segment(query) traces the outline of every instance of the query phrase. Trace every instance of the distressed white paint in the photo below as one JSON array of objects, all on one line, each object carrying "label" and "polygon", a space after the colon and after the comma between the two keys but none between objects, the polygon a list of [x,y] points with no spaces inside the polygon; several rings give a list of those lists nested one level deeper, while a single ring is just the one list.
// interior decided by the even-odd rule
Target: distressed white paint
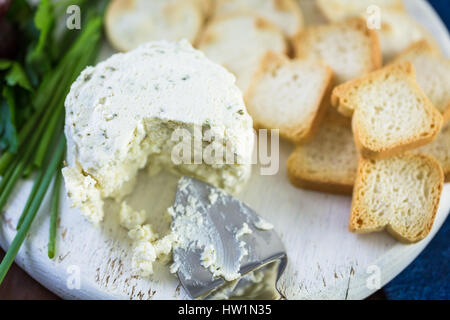
[{"label": "distressed white paint", "polygon": [[[275,176],[261,176],[256,166],[248,188],[240,197],[264,217],[268,221],[272,222],[286,244],[289,260],[287,269],[278,286],[287,299],[359,299],[364,298],[375,290],[366,287],[366,282],[371,273],[367,273],[368,267],[375,265],[380,268],[381,286],[388,282],[409,264],[429,242],[445,220],[450,208],[450,183],[445,186],[440,207],[431,234],[422,242],[412,245],[400,244],[384,233],[365,235],[355,235],[346,231],[351,199],[347,197],[311,192],[292,187],[287,180],[285,161],[292,147],[283,142],[281,146],[280,172]],[[16,259],[17,263],[39,282],[63,298],[78,299],[182,299],[187,297],[176,278],[169,274],[166,266],[156,265],[154,279],[140,279],[130,271],[130,244],[123,229],[117,226],[117,204],[107,203],[107,221],[97,230],[82,218],[78,211],[69,208],[65,196],[63,196],[57,243],[57,256],[53,261],[47,258],[49,207],[48,198],[38,214],[27,239]],[[177,178],[163,173],[151,179],[141,176],[138,183],[137,191],[129,201],[135,208],[146,208],[151,220],[162,233],[169,225],[163,213],[173,200]],[[1,219],[0,234],[0,244],[5,250],[14,237],[15,226],[32,185],[32,181],[24,181],[15,191]],[[450,41],[443,25],[430,8],[423,0],[407,0],[406,4],[410,13],[425,25],[439,41],[446,54],[450,56]],[[78,269],[80,277],[80,286],[78,290],[74,278]]]}]

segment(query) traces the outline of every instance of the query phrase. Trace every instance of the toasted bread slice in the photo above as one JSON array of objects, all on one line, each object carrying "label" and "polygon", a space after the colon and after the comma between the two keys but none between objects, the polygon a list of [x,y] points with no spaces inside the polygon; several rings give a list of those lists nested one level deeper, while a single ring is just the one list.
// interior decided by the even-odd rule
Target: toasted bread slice
[{"label": "toasted bread slice", "polygon": [[117,50],[125,52],[133,49],[143,43],[151,41],[162,40],[175,41],[184,39],[188,39],[191,43],[194,42],[202,26],[204,18],[202,9],[198,0],[114,0],[109,3],[105,17],[105,27],[107,36],[111,43]]},{"label": "toasted bread slice", "polygon": [[320,9],[329,20],[336,22],[348,17],[357,16],[363,17],[367,21],[372,21],[373,18],[377,18],[377,12],[373,9],[379,8],[380,25],[373,28],[379,33],[380,44],[384,62],[390,61],[403,50],[413,43],[422,39],[426,39],[438,48],[438,46],[432,35],[416,21],[405,12],[402,0],[317,0],[317,4]]},{"label": "toasted bread slice", "polygon": [[306,0],[297,0],[298,3],[302,11],[304,19],[304,23],[305,27],[315,26],[318,25],[327,23],[328,21],[324,14],[323,13],[318,7],[316,1]]},{"label": "toasted bread slice", "polygon": [[411,151],[415,153],[427,154],[433,156],[441,165],[443,169],[445,177],[445,182],[450,182],[450,124],[446,124],[441,131],[435,141],[418,149]]},{"label": "toasted bread slice", "polygon": [[294,142],[299,142],[310,136],[318,125],[326,109],[322,103],[323,98],[329,90],[332,78],[332,70],[322,62],[306,60],[290,60],[285,56],[269,52],[263,59],[259,70],[255,75],[249,90],[245,97],[248,112],[253,117],[255,128],[279,129],[280,136]]},{"label": "toasted bread slice", "polygon": [[197,47],[204,52],[207,57],[216,62],[222,65],[235,75],[237,79],[236,83],[241,90],[245,93],[249,87],[254,73],[258,70],[261,60],[269,50],[279,53],[287,53],[287,44],[281,30],[269,21],[256,15],[248,13],[240,13],[220,17],[212,20],[201,36]]},{"label": "toasted bread slice", "polygon": [[195,0],[198,1],[203,13],[204,17],[207,19],[209,19],[214,13],[215,8],[216,0]]},{"label": "toasted bread slice", "polygon": [[320,9],[329,21],[339,21],[346,18],[366,13],[369,7],[374,5],[378,7],[382,10],[402,10],[403,12],[404,8],[402,0],[317,0],[317,4]]},{"label": "toasted bread slice", "polygon": [[400,156],[382,160],[372,160],[360,159],[353,195],[351,215],[349,223],[349,231],[357,233],[369,233],[386,229],[398,240],[409,243],[420,241],[428,235],[432,227],[438,207],[444,180],[442,168],[434,158],[424,155],[405,154]]},{"label": "toasted bread slice", "polygon": [[365,21],[361,18],[351,18],[344,21],[333,24],[317,26],[308,28],[295,37],[294,45],[297,58],[306,59],[321,59],[331,67],[335,73],[335,77],[336,85],[361,76],[381,67],[381,55],[377,33],[375,31],[367,29]]},{"label": "toasted bread slice", "polygon": [[384,10],[381,15],[381,29],[378,31],[383,59],[385,63],[389,62],[409,46],[415,42],[425,39],[429,41],[437,51],[439,50],[439,46],[431,34],[415,20],[404,12],[390,10]]},{"label": "toasted bread slice", "polygon": [[426,40],[422,40],[413,44],[396,58],[393,62],[408,61],[413,63],[416,73],[416,79],[419,85],[430,99],[435,107],[440,111],[444,118],[445,123],[450,119],[450,60],[441,56]]},{"label": "toasted bread slice", "polygon": [[282,29],[286,36],[291,37],[298,33],[303,27],[303,16],[300,8],[295,0],[216,0],[215,15],[217,16],[245,11],[254,13],[270,21]]},{"label": "toasted bread slice", "polygon": [[348,82],[337,87],[333,91],[331,101],[333,106],[345,114],[350,114],[353,109],[352,125],[356,146],[364,157],[375,159],[385,158],[430,143],[438,134],[442,125],[442,116],[415,81],[414,70],[412,65],[409,61],[390,65],[361,78]]},{"label": "toasted bread slice", "polygon": [[299,187],[319,191],[340,194],[351,194],[355,180],[358,162],[358,156],[348,119],[338,114],[329,113],[323,121],[317,134],[308,142],[298,145],[295,150],[290,156],[287,163],[288,176],[292,184]]}]

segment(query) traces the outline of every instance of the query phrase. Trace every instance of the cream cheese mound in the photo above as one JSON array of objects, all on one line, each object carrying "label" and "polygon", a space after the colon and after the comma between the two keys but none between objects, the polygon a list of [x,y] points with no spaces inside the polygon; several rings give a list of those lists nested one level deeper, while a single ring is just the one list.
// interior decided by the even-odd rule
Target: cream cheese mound
[{"label": "cream cheese mound", "polygon": [[[234,76],[223,68],[207,59],[201,52],[196,50],[186,41],[171,43],[162,41],[147,43],[130,52],[116,54],[95,66],[86,68],[73,84],[65,102],[66,112],[65,131],[68,149],[67,156],[68,166],[63,171],[67,191],[73,206],[80,208],[83,214],[95,224],[103,219],[103,200],[109,197],[119,201],[133,190],[137,172],[146,167],[151,173],[161,166],[177,174],[193,176],[231,192],[237,192],[249,178],[253,142],[252,121],[246,110],[240,90],[236,87]],[[209,150],[213,147],[223,146],[234,161],[209,163],[200,157],[200,163],[177,163],[173,161],[173,151],[181,143],[172,137],[177,129],[186,129],[192,134],[200,132],[200,146],[194,144],[194,152]]]},{"label": "cream cheese mound", "polygon": [[88,217],[91,222],[95,225],[98,225],[103,219],[103,202],[100,190],[96,187],[97,181],[88,175],[84,175],[81,171],[73,167],[63,168],[63,171],[67,193],[73,204],[83,207],[83,214]]}]

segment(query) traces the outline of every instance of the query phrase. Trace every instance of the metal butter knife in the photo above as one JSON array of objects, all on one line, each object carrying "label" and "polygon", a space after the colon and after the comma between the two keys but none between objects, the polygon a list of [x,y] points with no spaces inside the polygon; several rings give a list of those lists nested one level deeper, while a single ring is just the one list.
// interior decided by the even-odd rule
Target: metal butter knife
[{"label": "metal butter knife", "polygon": [[[193,299],[200,299],[219,298],[225,295],[229,298],[235,297],[263,299],[276,297],[262,295],[263,287],[261,273],[274,283],[267,283],[274,289],[278,280],[284,271],[287,263],[287,255],[283,244],[269,223],[265,221],[247,205],[221,190],[211,185],[192,178],[183,177],[178,184],[175,201],[173,207],[172,233],[183,227],[185,233],[192,232],[187,241],[191,244],[175,245],[173,251],[174,264],[178,265],[177,274],[184,288]],[[226,281],[223,276],[217,276],[206,266],[204,261],[205,247],[209,242],[213,249],[219,264],[234,266],[238,263],[237,267],[240,277],[232,281]],[[188,212],[188,208],[195,201],[195,212]],[[255,281],[255,270],[260,279]],[[251,292],[252,285],[256,292]],[[202,241],[198,240],[203,233]],[[243,256],[243,247],[246,252]],[[275,290],[279,298],[278,290]]]}]

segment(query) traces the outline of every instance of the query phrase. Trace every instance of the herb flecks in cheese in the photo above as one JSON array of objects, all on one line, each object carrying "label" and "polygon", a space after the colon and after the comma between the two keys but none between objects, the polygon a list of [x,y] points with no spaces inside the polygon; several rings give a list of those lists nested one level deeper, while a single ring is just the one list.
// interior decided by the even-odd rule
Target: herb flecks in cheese
[{"label": "herb flecks in cheese", "polygon": [[[194,176],[232,192],[237,191],[249,178],[253,143],[252,120],[246,111],[241,92],[236,86],[234,76],[222,67],[210,61],[199,51],[193,49],[187,41],[177,43],[155,42],[145,44],[134,50],[124,54],[117,54],[93,67],[86,68],[74,83],[65,103],[66,111],[65,133],[68,145],[68,167],[63,170],[67,189],[74,206],[79,207],[92,222],[100,222],[103,217],[103,198],[113,198],[120,200],[132,191],[138,170],[147,167],[150,173],[162,167],[178,174]],[[204,138],[199,147],[204,150],[218,141],[227,146],[235,159],[234,163],[210,164],[203,162],[199,164],[174,164],[170,155],[178,141],[172,141],[173,133],[182,127],[190,132],[210,130],[221,139],[210,141]]]},{"label": "herb flecks in cheese", "polygon": [[72,201],[72,206],[82,206],[83,208],[82,212],[94,225],[98,225],[103,219],[103,202],[100,191],[95,180],[90,175],[84,175],[81,169],[73,167],[63,169],[66,186],[66,190],[68,190],[68,195]]}]

